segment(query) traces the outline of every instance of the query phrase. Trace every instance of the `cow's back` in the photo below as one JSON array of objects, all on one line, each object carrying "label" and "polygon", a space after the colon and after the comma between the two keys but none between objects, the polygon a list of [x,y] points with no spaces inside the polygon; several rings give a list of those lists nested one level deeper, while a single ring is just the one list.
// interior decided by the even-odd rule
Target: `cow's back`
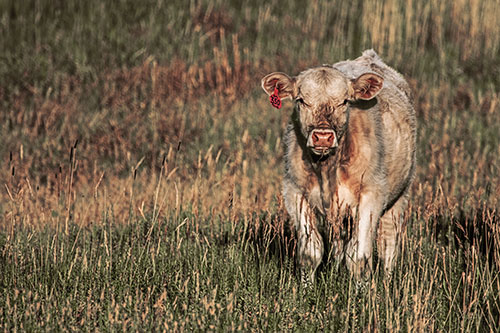
[{"label": "cow's back", "polygon": [[331,66],[340,71],[349,78],[354,79],[367,72],[373,72],[381,75],[384,79],[384,83],[393,86],[405,95],[410,103],[413,103],[413,96],[410,87],[402,75],[391,67],[385,64],[375,51],[371,49],[364,51],[362,55],[354,60],[341,61]]}]

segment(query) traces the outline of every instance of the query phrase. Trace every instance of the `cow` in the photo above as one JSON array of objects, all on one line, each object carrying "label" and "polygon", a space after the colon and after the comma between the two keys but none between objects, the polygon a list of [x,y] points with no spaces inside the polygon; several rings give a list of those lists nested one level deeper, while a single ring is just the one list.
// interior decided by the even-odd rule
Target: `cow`
[{"label": "cow", "polygon": [[410,87],[401,74],[384,63],[374,50],[366,50],[356,59],[310,68],[293,77],[277,71],[262,78],[262,88],[271,98],[272,103],[279,102],[277,107],[281,107],[281,99],[293,99],[294,106],[290,121],[285,133],[285,170],[283,182],[283,196],[286,209],[294,225],[297,238],[297,264],[302,282],[307,285],[314,281],[316,269],[322,261],[325,249],[323,242],[325,226],[329,223],[334,232],[329,245],[337,261],[344,260],[349,270],[359,278],[365,276],[373,270],[372,258],[374,237],[377,243],[377,253],[389,275],[393,268],[399,249],[404,213],[408,203],[410,185],[414,177],[416,162],[416,119]]}]

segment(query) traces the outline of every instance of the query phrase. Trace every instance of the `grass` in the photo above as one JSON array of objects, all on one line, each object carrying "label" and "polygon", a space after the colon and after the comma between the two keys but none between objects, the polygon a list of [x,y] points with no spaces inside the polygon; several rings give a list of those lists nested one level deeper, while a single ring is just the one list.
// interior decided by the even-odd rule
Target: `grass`
[{"label": "grass", "polygon": [[[351,4],[295,1],[285,8],[277,2],[169,1],[60,2],[0,0],[0,186],[0,330],[280,330],[498,331],[500,327],[500,230],[498,225],[500,114],[499,109],[500,27],[496,22],[500,9],[496,1],[356,1]],[[393,278],[388,280],[378,266],[366,285],[360,286],[344,268],[325,258],[313,289],[302,291],[295,277],[295,239],[281,201],[282,135],[289,116],[289,105],[279,112],[270,107],[260,88],[260,77],[274,70],[295,74],[310,66],[357,57],[362,50],[373,47],[388,63],[403,73],[413,88],[418,121],[418,166],[407,216],[402,251]]]}]

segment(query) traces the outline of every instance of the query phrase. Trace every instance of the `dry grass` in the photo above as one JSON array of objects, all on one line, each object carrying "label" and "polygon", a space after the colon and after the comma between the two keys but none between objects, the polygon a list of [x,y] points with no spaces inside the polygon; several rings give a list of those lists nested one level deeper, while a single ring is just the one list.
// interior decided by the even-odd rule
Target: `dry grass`
[{"label": "dry grass", "polygon": [[[0,1],[0,50],[0,121],[1,158],[0,179],[0,262],[4,271],[0,313],[2,329],[58,328],[63,329],[192,329],[283,330],[287,329],[497,331],[500,315],[499,283],[500,259],[499,199],[500,132],[499,91],[500,7],[496,1],[398,1],[345,3],[293,2],[287,10],[272,2],[239,7],[219,2],[168,3],[150,2],[138,7],[125,1],[112,7],[106,4],[59,4],[55,10],[41,1],[32,11],[29,4]],[[389,283],[378,269],[362,292],[344,269],[325,261],[315,287],[305,296],[293,276],[294,239],[281,203],[282,134],[288,119],[289,104],[280,113],[270,107],[259,86],[262,75],[275,70],[294,74],[310,66],[355,57],[367,47],[374,47],[385,60],[406,75],[415,94],[419,136],[417,177],[413,185],[399,269]],[[24,24],[38,20],[36,28]]]}]

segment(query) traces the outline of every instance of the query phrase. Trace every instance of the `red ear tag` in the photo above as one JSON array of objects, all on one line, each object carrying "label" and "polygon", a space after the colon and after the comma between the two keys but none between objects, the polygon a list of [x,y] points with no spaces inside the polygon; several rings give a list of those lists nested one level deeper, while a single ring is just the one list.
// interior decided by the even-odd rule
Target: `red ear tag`
[{"label": "red ear tag", "polygon": [[280,97],[278,95],[278,91],[276,87],[275,86],[274,92],[271,96],[270,94],[270,101],[271,105],[278,109],[280,109],[282,104],[281,101]]}]

